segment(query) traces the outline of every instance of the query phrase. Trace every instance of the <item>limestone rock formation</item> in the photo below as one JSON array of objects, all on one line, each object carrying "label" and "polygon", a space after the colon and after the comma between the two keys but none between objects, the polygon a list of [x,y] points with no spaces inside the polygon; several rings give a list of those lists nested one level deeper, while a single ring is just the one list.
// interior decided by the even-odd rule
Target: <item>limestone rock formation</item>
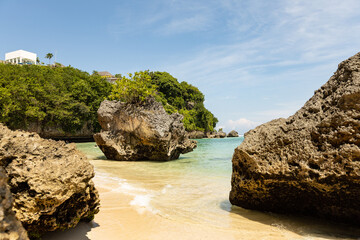
[{"label": "limestone rock formation", "polygon": [[298,111],[292,116],[287,119],[277,119],[262,125],[246,133],[244,142],[235,151],[233,157],[233,171],[231,185],[230,200],[232,204],[246,208],[286,213],[296,213],[320,216],[340,221],[347,221],[359,226],[360,222],[360,52],[354,56],[339,64],[338,69],[328,82],[315,92],[313,97]]},{"label": "limestone rock formation", "polygon": [[0,239],[5,240],[24,240],[28,239],[27,233],[23,227],[21,223],[15,216],[15,214],[12,209],[12,196],[8,187],[7,182],[7,177],[3,168],[0,166]]},{"label": "limestone rock formation", "polygon": [[226,137],[226,133],[222,131],[218,131],[216,136],[219,138],[225,138]]},{"label": "limestone rock formation", "polygon": [[42,139],[37,134],[20,131],[12,131],[0,124],[0,164],[5,170],[9,178],[8,183],[14,200],[13,209],[17,217],[31,236],[36,236],[48,231],[73,227],[81,220],[91,220],[95,214],[99,211],[99,201],[98,194],[91,179],[94,175],[94,171],[92,165],[87,161],[85,156],[75,148],[75,144],[65,144],[65,142]]},{"label": "limestone rock formation", "polygon": [[110,101],[106,100],[102,102],[98,111],[98,116],[99,122],[102,128],[101,132],[94,135],[94,138],[97,144],[104,153],[108,159],[119,160],[153,160],[157,161],[177,159],[179,155],[192,151],[196,146],[196,141],[188,139],[185,129],[181,121],[183,116],[177,113],[168,115],[161,104],[151,98],[145,103],[131,104],[118,101]]},{"label": "limestone rock formation", "polygon": [[239,135],[237,131],[233,130],[229,132],[227,136],[228,137],[239,137]]},{"label": "limestone rock formation", "polygon": [[206,137],[205,133],[201,131],[190,131],[192,132],[188,132],[188,137],[191,139],[201,139]]}]

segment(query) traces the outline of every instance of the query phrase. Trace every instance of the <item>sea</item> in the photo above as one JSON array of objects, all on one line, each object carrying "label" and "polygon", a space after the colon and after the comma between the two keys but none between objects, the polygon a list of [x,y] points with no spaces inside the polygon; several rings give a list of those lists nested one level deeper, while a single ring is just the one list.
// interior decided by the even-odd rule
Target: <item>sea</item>
[{"label": "sea", "polygon": [[240,145],[244,138],[243,136],[235,138],[211,139],[198,139],[197,148],[192,152],[182,155],[177,160],[167,161],[140,161],[132,162],[107,160],[95,142],[81,143],[76,144],[77,148],[88,156],[95,169],[95,175],[94,182],[104,187],[108,186],[109,191],[125,194],[129,197],[128,205],[133,208],[140,214],[152,214],[166,221],[174,221],[187,224],[191,226],[206,226],[206,229],[214,229],[218,233],[224,232],[224,239],[246,239],[269,239],[360,239],[360,229],[350,226],[312,217],[293,216],[250,210],[231,205],[228,199],[231,186],[232,162],[232,156],[235,148]]}]

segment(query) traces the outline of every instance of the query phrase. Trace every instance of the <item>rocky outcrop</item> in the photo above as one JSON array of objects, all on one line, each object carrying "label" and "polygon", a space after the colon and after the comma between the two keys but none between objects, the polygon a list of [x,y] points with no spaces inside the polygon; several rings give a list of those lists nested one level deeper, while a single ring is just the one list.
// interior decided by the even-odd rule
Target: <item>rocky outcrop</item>
[{"label": "rocky outcrop", "polygon": [[20,131],[12,131],[0,124],[0,164],[5,170],[9,178],[8,182],[14,201],[13,209],[17,217],[31,236],[37,236],[45,232],[73,227],[81,220],[90,221],[99,210],[99,201],[98,194],[91,179],[94,175],[94,171],[92,166],[87,160],[85,156],[76,149],[74,144],[66,144],[60,141],[48,140],[40,138],[37,134]]},{"label": "rocky outcrop", "polygon": [[201,131],[190,131],[192,132],[188,132],[188,137],[191,139],[201,139],[206,137],[205,133]]},{"label": "rocky outcrop", "polygon": [[222,131],[218,131],[216,136],[219,138],[225,138],[226,137],[226,133]]},{"label": "rocky outcrop", "polygon": [[222,131],[214,131],[210,132],[206,132],[205,134],[206,138],[224,138],[226,137],[226,133]]},{"label": "rocky outcrop", "polygon": [[185,129],[181,121],[183,116],[176,113],[168,115],[161,104],[152,99],[148,99],[145,103],[125,103],[118,101],[110,101],[106,100],[102,102],[98,111],[98,119],[103,131],[93,136],[97,144],[104,153],[108,159],[119,160],[154,160],[159,161],[177,159],[179,155],[192,151],[196,146],[196,141],[188,139]]},{"label": "rocky outcrop", "polygon": [[228,137],[239,137],[239,135],[237,131],[233,130],[229,132],[227,136]]},{"label": "rocky outcrop", "polygon": [[244,142],[236,149],[233,158],[233,171],[231,185],[230,200],[232,204],[246,208],[287,213],[297,213],[313,215],[350,222],[359,226],[360,220],[360,52],[349,59],[339,64],[338,69],[325,85],[315,92],[314,96],[297,112],[287,119],[277,119],[262,125],[246,133]]},{"label": "rocky outcrop", "polygon": [[83,124],[82,128],[76,131],[69,131],[58,124],[59,125],[45,125],[40,122],[30,122],[27,127],[22,130],[24,130],[30,132],[34,132],[38,134],[42,137],[44,138],[58,140],[81,141],[93,141],[94,128],[93,127],[91,121],[88,121]]},{"label": "rocky outcrop", "polygon": [[15,216],[15,214],[12,209],[12,196],[8,187],[7,182],[7,177],[3,168],[0,166],[0,239],[5,240],[24,240],[28,239],[27,233],[23,227],[21,223]]}]

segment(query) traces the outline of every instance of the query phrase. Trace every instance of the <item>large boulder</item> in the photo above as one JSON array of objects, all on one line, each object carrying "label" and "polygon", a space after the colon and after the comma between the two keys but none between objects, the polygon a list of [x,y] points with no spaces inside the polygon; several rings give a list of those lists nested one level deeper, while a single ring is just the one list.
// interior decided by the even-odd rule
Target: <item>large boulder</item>
[{"label": "large boulder", "polygon": [[110,101],[106,100],[102,102],[98,111],[98,116],[99,122],[102,128],[101,132],[94,135],[95,141],[108,159],[119,160],[155,160],[159,161],[177,159],[179,155],[192,151],[196,146],[196,141],[189,140],[182,122],[183,116],[176,113],[168,115],[161,104],[150,97],[145,103],[126,103],[118,101]]},{"label": "large boulder", "polygon": [[360,52],[349,59],[339,64],[338,69],[325,85],[315,92],[314,96],[298,111],[292,116],[287,119],[277,119],[262,125],[246,133],[244,142],[236,148],[233,157],[233,171],[231,185],[230,200],[232,204],[246,208],[286,213],[299,213],[330,218],[335,220],[351,222],[359,226],[360,222],[360,82]]},{"label": "large boulder", "polygon": [[94,173],[93,167],[82,153],[77,150],[74,144],[67,144],[61,141],[48,140],[40,138],[37,134],[20,131],[12,131],[0,124],[0,164],[5,170],[9,178],[8,182],[14,201],[13,209],[17,217],[31,236],[38,236],[45,232],[73,227],[81,220],[90,221],[99,210],[99,199],[97,191],[94,187],[92,180]]},{"label": "large boulder", "polygon": [[227,136],[228,137],[239,137],[239,135],[237,131],[233,130],[229,132]]},{"label": "large boulder", "polygon": [[0,166],[0,239],[5,240],[24,240],[28,239],[27,233],[23,227],[20,221],[15,217],[15,213],[12,209],[12,196],[7,183],[7,177],[3,168]]}]

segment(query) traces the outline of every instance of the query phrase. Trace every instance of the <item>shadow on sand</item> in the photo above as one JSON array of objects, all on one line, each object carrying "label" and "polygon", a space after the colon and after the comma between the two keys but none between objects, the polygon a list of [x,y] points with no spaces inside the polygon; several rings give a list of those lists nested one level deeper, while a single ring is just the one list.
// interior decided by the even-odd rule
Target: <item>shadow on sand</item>
[{"label": "shadow on sand", "polygon": [[89,222],[80,222],[75,228],[64,230],[59,230],[52,232],[50,232],[42,236],[41,240],[70,240],[74,239],[79,240],[88,240],[90,239],[86,236],[88,232],[92,229],[100,226],[100,225],[93,221]]},{"label": "shadow on sand", "polygon": [[360,239],[360,228],[346,224],[338,223],[327,220],[309,216],[285,215],[246,209],[232,205],[228,200],[224,200],[220,205],[221,209],[230,213],[239,215],[252,221],[260,222],[260,223],[276,227],[280,229],[291,231],[299,235],[306,237],[316,237],[328,239]]}]

